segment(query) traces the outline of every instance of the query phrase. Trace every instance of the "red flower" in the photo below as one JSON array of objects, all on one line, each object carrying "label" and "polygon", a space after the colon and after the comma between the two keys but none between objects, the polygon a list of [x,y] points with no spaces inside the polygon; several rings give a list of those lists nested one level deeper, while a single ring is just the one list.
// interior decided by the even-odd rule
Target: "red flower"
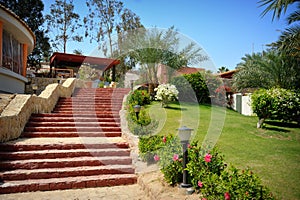
[{"label": "red flower", "polygon": [[166,143],[167,139],[165,135],[163,138],[163,143]]},{"label": "red flower", "polygon": [[198,185],[201,189],[203,187],[203,183],[200,181],[198,181]]},{"label": "red flower", "polygon": [[211,156],[208,152],[208,154],[206,154],[204,158],[205,162],[211,162],[212,154]]},{"label": "red flower", "polygon": [[155,155],[154,158],[155,161],[159,161],[160,159],[161,158],[157,155]]},{"label": "red flower", "polygon": [[206,198],[202,198],[202,200],[208,200]]},{"label": "red flower", "polygon": [[173,157],[173,161],[175,161],[179,160],[179,155],[178,154],[174,154]]},{"label": "red flower", "polygon": [[192,148],[192,147],[189,143],[187,146],[188,148]]},{"label": "red flower", "polygon": [[229,192],[225,192],[224,195],[225,200],[230,200],[230,196]]}]

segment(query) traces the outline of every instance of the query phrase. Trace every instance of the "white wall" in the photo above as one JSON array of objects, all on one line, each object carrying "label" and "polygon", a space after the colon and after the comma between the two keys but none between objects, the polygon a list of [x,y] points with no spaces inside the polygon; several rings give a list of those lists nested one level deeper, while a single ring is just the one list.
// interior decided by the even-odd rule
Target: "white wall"
[{"label": "white wall", "polygon": [[[242,96],[241,107],[241,114],[248,116],[250,116],[254,115],[254,114],[251,107],[251,94],[244,94],[244,96]],[[237,95],[243,95],[240,93],[236,94],[234,94],[233,97],[233,103],[231,107],[233,108],[231,109],[237,110],[237,104],[238,102],[236,101],[237,97]]]},{"label": "white wall", "polygon": [[25,90],[25,84],[28,80],[28,79],[22,76],[7,69],[2,67],[0,67],[0,90],[9,93],[16,93],[23,94]]}]

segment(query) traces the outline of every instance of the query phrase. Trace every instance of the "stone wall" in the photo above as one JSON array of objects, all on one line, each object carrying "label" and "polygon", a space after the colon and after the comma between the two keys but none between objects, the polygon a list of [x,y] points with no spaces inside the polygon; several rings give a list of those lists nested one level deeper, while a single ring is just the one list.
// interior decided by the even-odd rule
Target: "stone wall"
[{"label": "stone wall", "polygon": [[27,84],[25,88],[25,94],[34,94],[34,92],[32,88],[32,85],[36,85],[37,87],[37,89],[36,94],[39,95],[49,84],[56,83],[60,83],[62,84],[65,80],[66,79],[54,78],[49,78],[35,77],[31,77],[33,78],[28,78],[28,80],[30,84]]},{"label": "stone wall", "polygon": [[19,138],[24,128],[32,113],[48,113],[52,111],[58,101],[59,97],[70,97],[75,89],[76,79],[74,78],[69,78],[62,84],[54,83],[47,86],[38,96],[34,95],[29,95],[19,94],[15,96],[5,108],[1,114],[0,119],[0,142],[3,142]]}]

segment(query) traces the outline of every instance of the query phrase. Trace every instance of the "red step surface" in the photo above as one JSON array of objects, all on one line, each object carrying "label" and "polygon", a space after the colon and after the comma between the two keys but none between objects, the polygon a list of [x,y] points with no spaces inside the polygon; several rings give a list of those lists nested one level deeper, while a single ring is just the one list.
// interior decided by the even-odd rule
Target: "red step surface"
[{"label": "red step surface", "polygon": [[130,155],[130,148],[127,142],[121,139],[122,131],[120,127],[120,119],[119,112],[122,107],[123,97],[130,91],[127,89],[109,89],[76,89],[71,98],[60,98],[52,113],[32,114],[22,134],[22,138],[18,140],[0,144],[0,194],[21,192],[53,190],[93,187],[112,186],[136,183],[137,179]]}]

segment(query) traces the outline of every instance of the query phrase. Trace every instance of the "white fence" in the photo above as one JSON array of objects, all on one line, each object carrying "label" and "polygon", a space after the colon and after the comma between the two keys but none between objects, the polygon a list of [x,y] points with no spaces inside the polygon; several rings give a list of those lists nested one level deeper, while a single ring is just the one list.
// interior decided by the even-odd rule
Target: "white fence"
[{"label": "white fence", "polygon": [[254,115],[254,114],[251,107],[251,94],[244,94],[244,95],[240,93],[235,93],[237,94],[233,94],[233,101],[231,106],[232,108],[233,109],[241,114],[248,116],[250,116]]}]

